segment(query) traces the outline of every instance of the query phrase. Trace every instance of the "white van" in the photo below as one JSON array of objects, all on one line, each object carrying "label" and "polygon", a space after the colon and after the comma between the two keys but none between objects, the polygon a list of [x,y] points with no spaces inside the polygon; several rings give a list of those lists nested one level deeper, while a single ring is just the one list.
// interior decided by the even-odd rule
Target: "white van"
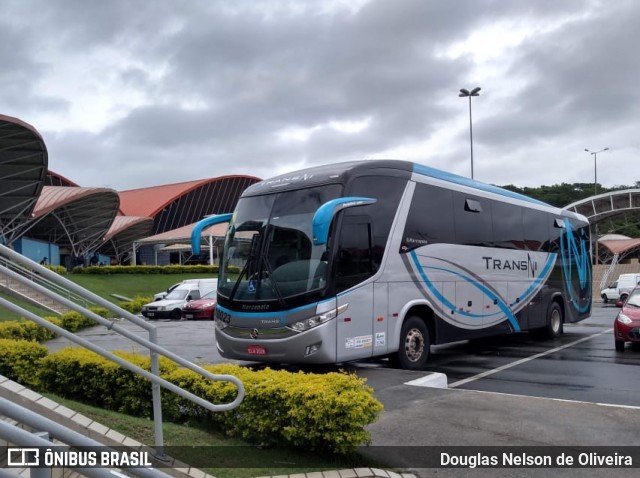
[{"label": "white van", "polygon": [[631,273],[629,274],[621,274],[616,282],[612,283],[605,289],[601,291],[601,297],[604,303],[611,301],[618,301],[616,300],[625,301],[630,291],[640,283],[640,273]]},{"label": "white van", "polygon": [[189,283],[196,283],[201,279],[187,279],[179,283],[174,284],[167,288],[166,291],[161,292],[154,294],[154,301],[158,301],[164,299],[169,293],[182,284]]},{"label": "white van", "polygon": [[217,290],[218,279],[200,279],[198,280],[191,280],[181,283],[171,290],[163,299],[154,301],[143,306],[141,312],[144,317],[152,320],[154,319],[167,318],[176,320],[181,319],[182,309],[187,302],[191,300],[197,300],[207,293]]}]

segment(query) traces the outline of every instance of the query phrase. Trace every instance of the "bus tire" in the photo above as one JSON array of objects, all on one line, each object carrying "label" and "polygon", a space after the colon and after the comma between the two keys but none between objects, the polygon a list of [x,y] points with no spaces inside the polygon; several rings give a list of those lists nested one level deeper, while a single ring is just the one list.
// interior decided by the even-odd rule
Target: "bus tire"
[{"label": "bus tire", "polygon": [[423,369],[428,360],[430,349],[430,339],[428,327],[422,319],[418,316],[410,316],[405,321],[401,329],[400,342],[400,346],[397,355],[397,360],[393,360],[403,369],[412,370],[419,370]]},{"label": "bus tire", "polygon": [[547,314],[546,325],[539,329],[533,331],[538,338],[547,339],[554,339],[560,336],[563,331],[563,316],[561,308],[557,302],[553,302],[550,306]]}]

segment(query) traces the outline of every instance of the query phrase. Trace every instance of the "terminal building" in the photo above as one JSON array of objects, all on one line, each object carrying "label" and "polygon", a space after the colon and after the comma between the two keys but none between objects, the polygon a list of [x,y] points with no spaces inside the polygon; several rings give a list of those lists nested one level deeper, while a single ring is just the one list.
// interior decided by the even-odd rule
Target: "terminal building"
[{"label": "terminal building", "polygon": [[183,249],[178,256],[169,247],[156,243],[134,249],[135,241],[174,230],[183,231],[206,215],[232,212],[243,190],[261,179],[255,177],[240,175],[224,176],[119,192],[110,188],[81,186],[59,174],[49,170],[48,152],[44,140],[34,127],[16,118],[0,114],[0,242],[35,261],[72,268],[79,265],[123,264],[128,263],[167,264],[193,260]]}]

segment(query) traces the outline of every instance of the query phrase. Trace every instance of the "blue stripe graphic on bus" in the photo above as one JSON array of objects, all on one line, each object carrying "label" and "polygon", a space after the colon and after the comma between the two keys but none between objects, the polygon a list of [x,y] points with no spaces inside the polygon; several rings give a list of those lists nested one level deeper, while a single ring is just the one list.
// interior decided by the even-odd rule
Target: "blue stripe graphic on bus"
[{"label": "blue stripe graphic on bus", "polygon": [[[590,253],[587,249],[587,240],[583,237],[578,237],[571,223],[568,219],[564,219],[564,227],[561,236],[560,241],[562,260],[562,267],[565,286],[570,298],[570,302],[577,311],[581,313],[585,313],[590,309],[591,303],[591,283],[592,278]],[[574,290],[572,278],[577,275],[580,291]],[[582,300],[579,296],[583,296]]]},{"label": "blue stripe graphic on bus", "polygon": [[523,301],[530,296],[534,295],[538,290],[541,285],[547,278],[550,273],[552,268],[556,261],[557,254],[551,253],[548,258],[543,269],[538,276],[530,286],[518,299],[519,301]]},{"label": "blue stripe graphic on bus", "polygon": [[476,318],[480,319],[495,316],[497,313],[487,314],[473,314],[462,310],[458,310],[456,306],[439,292],[428,277],[424,269],[440,270],[460,277],[478,289],[497,305],[504,314],[515,331],[521,331],[520,326],[510,307],[506,304],[503,298],[499,296],[488,288],[480,284],[477,279],[473,279],[458,272],[448,269],[422,266],[419,262],[418,257],[415,250],[410,252],[412,258],[416,267],[424,282],[434,296],[449,308],[456,311],[460,315],[472,318]]}]

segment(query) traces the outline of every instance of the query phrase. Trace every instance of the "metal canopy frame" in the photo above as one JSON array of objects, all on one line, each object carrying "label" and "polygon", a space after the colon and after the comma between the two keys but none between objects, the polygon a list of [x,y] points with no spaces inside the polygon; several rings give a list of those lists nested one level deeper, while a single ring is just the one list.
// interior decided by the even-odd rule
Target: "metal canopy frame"
[{"label": "metal canopy frame", "polygon": [[38,132],[30,125],[16,118],[0,115],[0,242],[10,243],[15,239],[22,225],[31,219],[31,215],[44,184],[48,165],[48,154],[44,141]]}]

